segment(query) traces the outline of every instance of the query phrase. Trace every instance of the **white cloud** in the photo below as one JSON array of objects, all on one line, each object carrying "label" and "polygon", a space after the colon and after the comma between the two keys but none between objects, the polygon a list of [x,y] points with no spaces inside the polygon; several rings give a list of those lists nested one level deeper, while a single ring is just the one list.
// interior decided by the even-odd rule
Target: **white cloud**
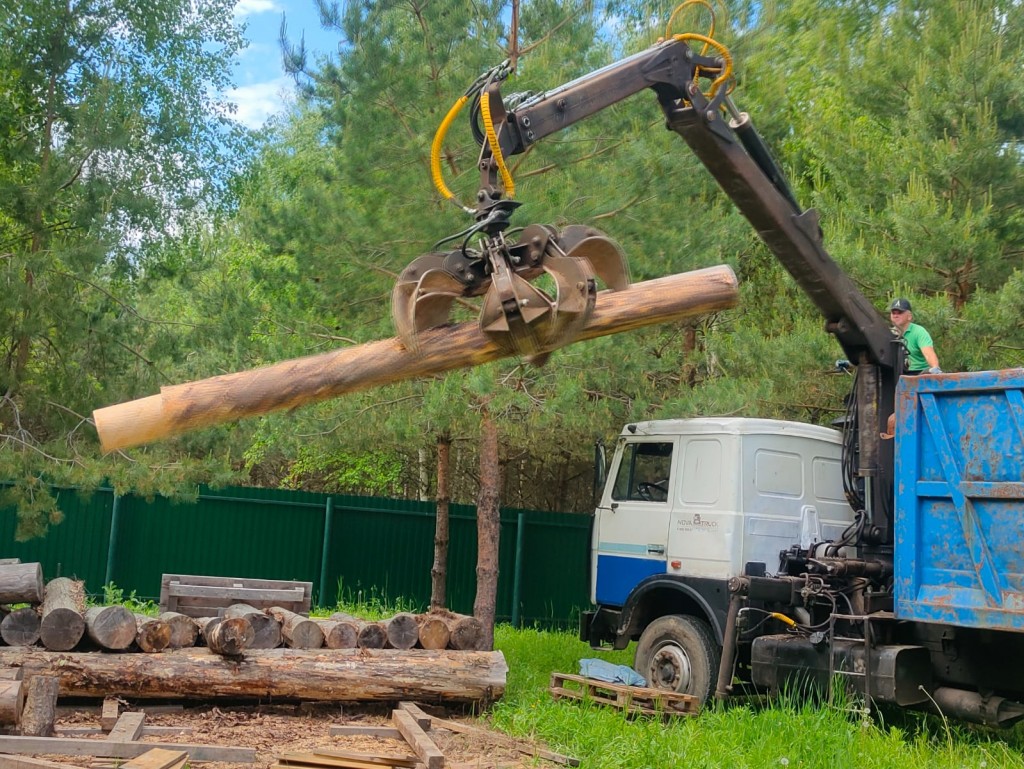
[{"label": "white cloud", "polygon": [[282,8],[273,0],[239,0],[234,9],[233,14],[236,17],[240,17],[258,14],[268,12],[278,12]]},{"label": "white cloud", "polygon": [[227,99],[238,106],[234,118],[248,127],[256,129],[261,127],[269,117],[280,112],[292,101],[294,93],[293,81],[287,77],[279,77],[269,81],[236,87],[227,93]]}]

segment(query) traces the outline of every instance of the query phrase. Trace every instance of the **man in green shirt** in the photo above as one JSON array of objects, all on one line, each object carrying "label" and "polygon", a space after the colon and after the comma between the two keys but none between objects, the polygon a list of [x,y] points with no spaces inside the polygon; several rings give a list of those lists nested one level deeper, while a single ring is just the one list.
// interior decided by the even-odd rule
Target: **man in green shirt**
[{"label": "man in green shirt", "polygon": [[923,373],[936,374],[942,373],[931,336],[925,328],[912,322],[913,316],[910,302],[904,298],[897,298],[889,305],[890,319],[898,333],[904,341],[907,352],[906,369],[903,374],[918,375]]}]

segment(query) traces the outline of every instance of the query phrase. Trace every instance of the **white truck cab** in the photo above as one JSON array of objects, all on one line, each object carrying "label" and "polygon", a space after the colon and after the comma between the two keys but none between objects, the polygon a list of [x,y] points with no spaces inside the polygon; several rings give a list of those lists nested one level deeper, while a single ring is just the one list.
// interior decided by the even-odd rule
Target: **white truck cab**
[{"label": "white truck cab", "polygon": [[833,429],[787,421],[741,418],[700,418],[640,422],[627,425],[620,434],[593,524],[590,595],[597,608],[583,616],[582,637],[596,646],[611,641],[615,648],[625,648],[629,641],[638,639],[636,669],[654,685],[706,697],[714,684],[729,598],[728,579],[745,574],[772,575],[778,571],[781,553],[798,544],[805,549],[820,541],[837,541],[855,519],[843,489],[841,466],[841,434]]}]

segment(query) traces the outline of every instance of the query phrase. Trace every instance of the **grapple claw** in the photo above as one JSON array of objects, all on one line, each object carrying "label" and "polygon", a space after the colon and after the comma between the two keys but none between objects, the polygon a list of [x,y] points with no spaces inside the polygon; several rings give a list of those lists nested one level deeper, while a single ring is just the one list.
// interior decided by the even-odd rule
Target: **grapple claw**
[{"label": "grapple claw", "polygon": [[417,335],[420,331],[447,323],[451,307],[455,299],[464,293],[464,285],[443,269],[445,254],[430,253],[418,257],[403,270],[392,292],[392,315],[396,332],[406,347],[412,350],[418,349]]},{"label": "grapple claw", "polygon": [[[533,224],[522,229],[518,242],[509,245],[500,231],[481,240],[482,250],[462,249],[445,253],[429,253],[414,260],[401,274],[392,294],[392,310],[396,331],[407,347],[415,351],[418,332],[446,323],[455,298],[483,295],[480,319],[480,329],[504,348],[526,356],[532,362],[540,366],[552,350],[573,340],[592,314],[596,300],[596,277],[614,290],[629,286],[628,270],[622,250],[598,229],[573,224],[560,232],[550,226]],[[544,273],[555,283],[554,297],[529,282]]]}]

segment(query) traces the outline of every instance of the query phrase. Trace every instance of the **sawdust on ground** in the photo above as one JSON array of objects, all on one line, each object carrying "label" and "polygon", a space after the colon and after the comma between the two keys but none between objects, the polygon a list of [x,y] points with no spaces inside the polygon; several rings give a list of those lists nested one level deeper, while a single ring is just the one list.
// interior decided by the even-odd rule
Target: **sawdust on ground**
[{"label": "sawdust on ground", "polygon": [[[384,755],[414,755],[411,747],[403,740],[357,735],[333,736],[328,732],[333,725],[391,727],[390,710],[383,707],[365,707],[326,703],[296,705],[200,706],[162,708],[127,704],[121,711],[142,710],[146,712],[145,725],[164,727],[160,735],[142,735],[140,742],[213,745],[256,749],[256,763],[204,762],[194,764],[202,769],[269,769],[280,754],[290,752],[310,752],[317,749],[341,750]],[[465,734],[451,732],[442,728],[432,728],[428,734],[445,756],[447,766],[457,769],[517,769],[521,767],[553,767],[557,764],[523,752],[516,747],[545,748],[541,744],[518,740],[511,746],[507,737],[496,732]],[[95,706],[72,710],[63,706],[56,724],[57,736],[79,739],[105,739],[105,734],[81,735],[70,730],[94,727],[99,729],[99,710]],[[54,755],[38,757],[83,768],[113,766],[112,759]],[[479,727],[481,723],[455,714],[435,711],[436,715]],[[165,731],[167,727],[181,729],[178,733]]]}]

